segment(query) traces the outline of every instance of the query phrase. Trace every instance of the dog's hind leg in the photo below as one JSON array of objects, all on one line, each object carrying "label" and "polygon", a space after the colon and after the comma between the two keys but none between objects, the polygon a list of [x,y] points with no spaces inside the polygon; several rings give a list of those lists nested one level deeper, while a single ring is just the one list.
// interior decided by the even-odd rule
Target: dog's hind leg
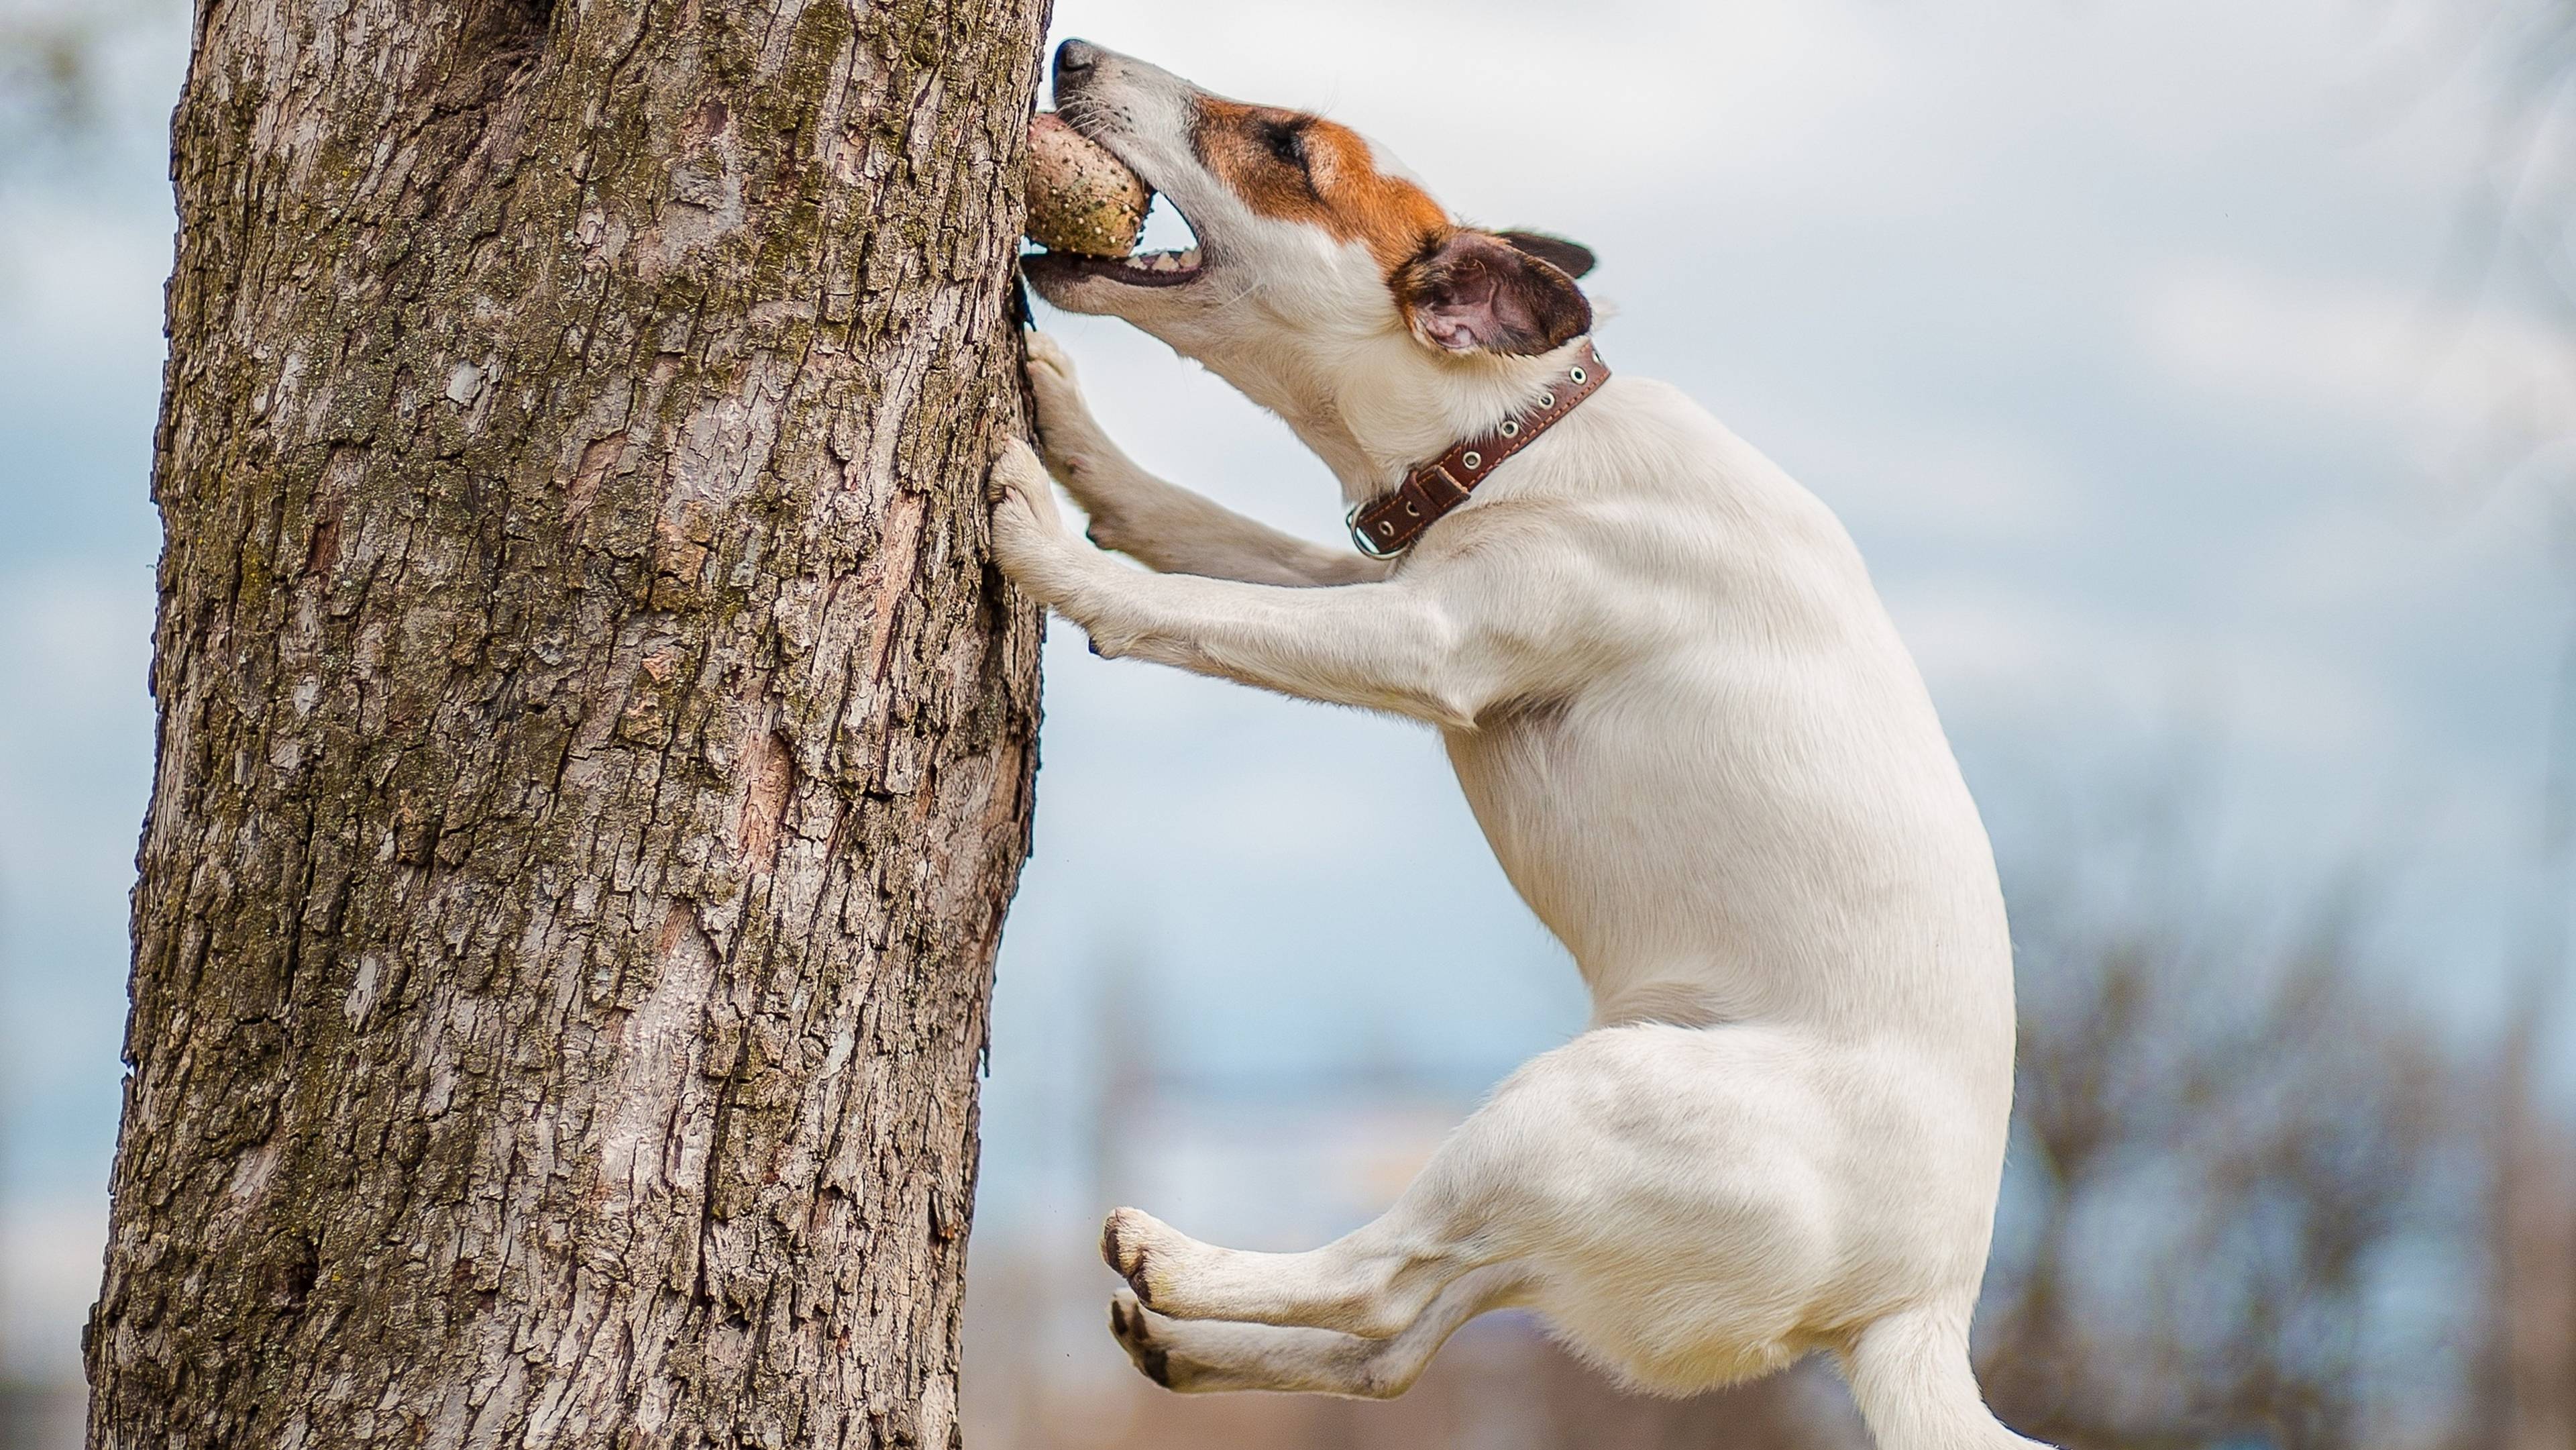
[{"label": "dog's hind leg", "polygon": [[1126,1278],[1140,1302],[1170,1317],[1329,1330],[1376,1340],[1395,1335],[1417,1321],[1434,1297],[1456,1278],[1482,1265],[1472,1245],[1455,1241],[1448,1228],[1400,1202],[1391,1212],[1331,1244],[1303,1253],[1269,1253],[1229,1249],[1200,1242],[1131,1207],[1110,1214],[1101,1237],[1104,1261]]},{"label": "dog's hind leg", "polygon": [[1384,1340],[1413,1326],[1443,1289],[1469,1273],[1525,1253],[1531,1194],[1553,1156],[1547,1145],[1583,1141],[1591,1135],[1576,1121],[1580,1056],[1561,1049],[1524,1067],[1448,1137],[1385,1214],[1333,1242],[1307,1252],[1281,1253],[1237,1250],[1201,1242],[1134,1208],[1119,1208],[1103,1224],[1102,1257],[1124,1278],[1143,1305],[1169,1318],[1295,1327]]},{"label": "dog's hind leg", "polygon": [[[1588,1232],[1617,1229],[1584,1209],[1606,1186],[1640,1181],[1642,1162],[1660,1149],[1638,1136],[1658,1137],[1658,1072],[1640,1072],[1633,1060],[1656,1049],[1633,1028],[1593,1032],[1524,1066],[1445,1140],[1385,1214],[1330,1244],[1302,1253],[1240,1251],[1201,1242],[1134,1208],[1119,1208],[1104,1223],[1101,1252],[1145,1306],[1171,1318],[1295,1326],[1383,1339],[1405,1330],[1453,1280],[1490,1264],[1518,1260],[1541,1272]],[[1667,1042],[1683,1042],[1688,1035],[1665,1029]]]},{"label": "dog's hind leg", "polygon": [[1524,1282],[1520,1266],[1502,1263],[1465,1273],[1442,1288],[1414,1322],[1391,1336],[1371,1339],[1335,1331],[1211,1320],[1175,1320],[1143,1308],[1129,1292],[1111,1303],[1111,1330],[1140,1372],[1166,1387],[1184,1393],[1249,1390],[1323,1393],[1364,1398],[1391,1398],[1408,1389],[1448,1337],[1470,1318],[1513,1303]]},{"label": "dog's hind leg", "polygon": [[1583,1352],[1627,1365],[1643,1379],[1688,1390],[1767,1367],[1794,1349],[1799,1313],[1837,1263],[1827,1167],[1814,1156],[1832,1137],[1816,1127],[1809,1050],[1798,1035],[1738,1027],[1708,1031],[1640,1025],[1597,1029],[1525,1065],[1447,1139],[1385,1215],[1332,1243],[1305,1253],[1252,1253],[1199,1242],[1132,1208],[1116,1211],[1104,1227],[1103,1253],[1145,1305],[1171,1318],[1294,1326],[1382,1339],[1404,1332],[1452,1282],[1494,1263],[1524,1266],[1532,1303]]}]

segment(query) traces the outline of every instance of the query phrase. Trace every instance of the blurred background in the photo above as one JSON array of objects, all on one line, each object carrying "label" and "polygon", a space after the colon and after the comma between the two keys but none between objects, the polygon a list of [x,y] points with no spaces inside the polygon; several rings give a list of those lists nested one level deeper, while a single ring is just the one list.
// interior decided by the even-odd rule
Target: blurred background
[{"label": "blurred background", "polygon": [[[1843,514],[1924,667],[1996,838],[2016,919],[2026,1029],[2019,1115],[1978,1348],[1991,1398],[2018,1428],[2074,1447],[2576,1447],[2576,1029],[2568,959],[2576,859],[2576,128],[2576,0],[1595,0],[1311,0],[1295,7],[1061,0],[1057,29],[1138,53],[1230,94],[1322,109],[1381,140],[1469,219],[1561,231],[1596,248],[1606,356],[1685,386]],[[1815,1367],[1697,1402],[1623,1397],[1508,1315],[1470,1325],[1408,1398],[1385,1406],[1252,1395],[1181,1401],[1138,1380],[1105,1334],[1098,1215],[1130,1201],[1221,1243],[1306,1248],[1373,1215],[1485,1088],[1583,1023],[1575,974],[1503,883],[1426,733],[1086,654],[1066,629],[1051,646],[1038,842],[1001,959],[968,1324],[970,1446],[1839,1447],[1865,1444],[1839,1388]],[[0,1447],[77,1444],[80,1324],[96,1285],[118,1098],[127,884],[151,762],[147,664],[157,526],[146,493],[171,232],[164,127],[185,60],[187,11],[174,0],[0,0]],[[1280,427],[1194,367],[1120,326],[1048,316],[1083,362],[1096,411],[1146,464],[1281,526],[1338,537],[1333,484]]]}]

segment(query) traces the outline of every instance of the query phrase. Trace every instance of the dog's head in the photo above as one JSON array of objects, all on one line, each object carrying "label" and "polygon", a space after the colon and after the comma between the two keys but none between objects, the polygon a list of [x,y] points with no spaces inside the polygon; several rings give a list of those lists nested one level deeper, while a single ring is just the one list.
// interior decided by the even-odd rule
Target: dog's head
[{"label": "dog's head", "polygon": [[1592,308],[1574,281],[1593,265],[1588,250],[1555,237],[1465,228],[1358,132],[1310,113],[1225,100],[1153,66],[1078,39],[1058,48],[1054,72],[1056,109],[1074,129],[1107,147],[1183,214],[1199,244],[1189,251],[1106,260],[1050,252],[1025,258],[1026,276],[1046,300],[1066,310],[1122,317],[1209,366],[1259,400],[1292,415],[1323,402],[1323,377],[1425,370],[1456,375],[1491,373],[1497,360],[1545,354],[1590,331]]}]

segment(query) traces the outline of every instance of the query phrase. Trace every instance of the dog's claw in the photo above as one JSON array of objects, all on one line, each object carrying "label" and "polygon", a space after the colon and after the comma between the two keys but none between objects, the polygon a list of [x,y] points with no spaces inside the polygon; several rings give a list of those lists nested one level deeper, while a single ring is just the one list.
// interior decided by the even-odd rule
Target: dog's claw
[{"label": "dog's claw", "polygon": [[1140,1216],[1136,1210],[1123,1208],[1112,1212],[1104,1222],[1101,1245],[1104,1262],[1128,1282],[1139,1303],[1151,1306],[1152,1294],[1146,1280],[1147,1254],[1131,1220]]},{"label": "dog's claw", "polygon": [[1104,1221],[1101,1235],[1100,1250],[1104,1263],[1124,1278],[1130,1271],[1126,1261],[1126,1251],[1121,1234],[1123,1210],[1111,1213]]},{"label": "dog's claw", "polygon": [[1109,1308],[1110,1327],[1115,1338],[1137,1368],[1145,1377],[1166,1388],[1171,1387],[1168,1349],[1155,1341],[1145,1309],[1131,1292],[1122,1291],[1112,1297]]}]

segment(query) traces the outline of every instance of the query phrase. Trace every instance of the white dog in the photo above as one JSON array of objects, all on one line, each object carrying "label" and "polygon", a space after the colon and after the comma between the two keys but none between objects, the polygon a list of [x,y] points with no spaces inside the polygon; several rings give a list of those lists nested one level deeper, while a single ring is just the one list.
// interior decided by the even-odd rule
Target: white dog
[{"label": "white dog", "polygon": [[[1176,1390],[1273,1389],[1387,1397],[1409,1386],[1449,1332],[1489,1308],[1529,1306],[1576,1352],[1649,1391],[1695,1393],[1830,1350],[1887,1450],[2027,1448],[1984,1407],[1967,1355],[2005,1147],[2014,1044],[2010,943],[1990,846],[1922,683],[1843,528],[1823,505],[1672,387],[1629,376],[1584,381],[1591,310],[1572,280],[1591,260],[1568,242],[1463,228],[1352,131],[1310,115],[1225,101],[1140,61],[1072,40],[1055,60],[1059,110],[1174,203],[1198,233],[1194,251],[1112,263],[1056,254],[1028,258],[1029,280],[1055,306],[1128,319],[1280,414],[1337,475],[1355,512],[1467,439],[1527,443],[1487,476],[1396,559],[1298,541],[1142,472],[1098,430],[1060,348],[1029,339],[1045,462],[1015,443],[994,467],[994,545],[1012,579],[1086,630],[1096,648],[1302,697],[1407,716],[1440,729],[1465,793],[1513,885],[1573,954],[1595,1002],[1590,1029],[1520,1069],[1451,1137],[1383,1218],[1311,1253],[1249,1253],[1201,1243],[1132,1208],[1109,1217],[1103,1252],[1133,1289],[1112,1304],[1112,1328],[1142,1371]],[[1059,523],[1049,473],[1088,511],[1093,545]]]}]

